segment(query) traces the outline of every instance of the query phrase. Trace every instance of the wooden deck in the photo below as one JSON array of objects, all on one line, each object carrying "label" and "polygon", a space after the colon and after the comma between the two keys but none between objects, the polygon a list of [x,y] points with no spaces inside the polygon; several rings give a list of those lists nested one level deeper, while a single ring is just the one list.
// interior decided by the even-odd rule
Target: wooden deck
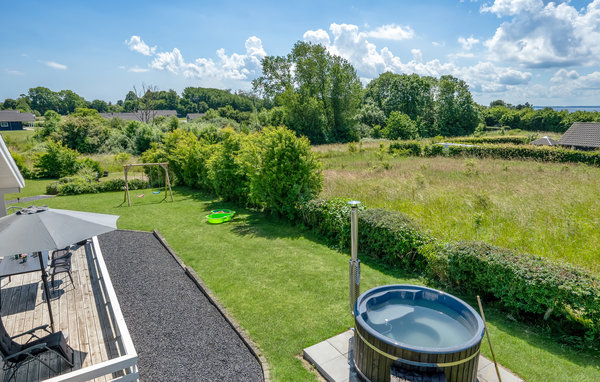
[{"label": "wooden deck", "polygon": [[[17,375],[17,381],[40,381],[113,359],[124,355],[111,314],[106,292],[101,281],[99,267],[90,243],[73,250],[72,264],[73,286],[66,273],[57,274],[56,289],[51,295],[51,301],[56,331],[62,331],[73,349],[75,366],[71,368],[61,359],[52,353],[43,356],[58,373],[53,372],[38,362],[32,362],[20,369]],[[0,316],[9,334],[16,335],[35,327],[50,323],[42,284],[40,271],[12,276],[10,282],[8,277],[1,279],[1,303]],[[111,374],[93,380],[106,382],[123,374]],[[22,336],[15,341],[26,341]]]}]

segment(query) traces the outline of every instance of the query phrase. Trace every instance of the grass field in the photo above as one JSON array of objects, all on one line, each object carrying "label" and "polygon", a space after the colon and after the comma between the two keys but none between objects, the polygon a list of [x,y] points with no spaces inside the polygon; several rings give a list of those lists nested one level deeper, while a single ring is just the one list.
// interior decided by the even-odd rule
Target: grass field
[{"label": "grass field", "polygon": [[483,159],[393,157],[385,151],[380,152],[377,144],[364,145],[366,151],[350,153],[345,145],[322,146],[315,148],[324,164],[325,186],[321,196],[327,198],[342,196],[363,201],[368,206],[400,211],[410,216],[422,227],[438,238],[447,241],[476,240],[569,262],[600,273],[600,236],[597,231],[600,224],[600,168],[573,164],[561,164]]},{"label": "grass field", "polygon": [[[119,228],[147,230],[158,228],[182,259],[196,271],[250,335],[264,353],[270,365],[273,381],[315,381],[316,377],[303,367],[299,359],[302,349],[341,332],[352,326],[348,303],[347,278],[349,256],[327,247],[318,237],[285,221],[271,219],[259,213],[222,203],[185,188],[175,188],[175,203],[159,203],[160,197],[135,199],[132,207],[121,207],[122,193],[113,193],[59,197],[45,201],[50,207],[91,211],[121,215],[118,224]],[[512,321],[498,311],[488,307],[486,313],[496,355],[501,363],[529,381],[596,381],[600,379],[600,359],[596,353],[575,350],[554,341],[549,334],[540,333]],[[412,275],[382,267],[361,254],[361,291],[382,284],[402,283],[423,283]],[[229,208],[239,211],[233,222],[221,225],[208,225],[203,217],[213,208]],[[484,341],[481,351],[489,357],[488,347]]]}]

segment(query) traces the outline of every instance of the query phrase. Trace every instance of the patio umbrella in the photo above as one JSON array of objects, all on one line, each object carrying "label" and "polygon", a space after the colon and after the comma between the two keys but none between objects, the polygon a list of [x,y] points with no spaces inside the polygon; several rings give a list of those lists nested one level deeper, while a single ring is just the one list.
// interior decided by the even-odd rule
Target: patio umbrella
[{"label": "patio umbrella", "polygon": [[47,274],[44,268],[41,251],[49,251],[66,247],[72,244],[116,229],[116,222],[119,216],[49,208],[45,207],[30,206],[11,215],[0,218],[0,257],[10,256],[19,253],[37,252],[42,278],[52,328],[54,332],[53,318],[50,301],[50,295],[47,283]]}]

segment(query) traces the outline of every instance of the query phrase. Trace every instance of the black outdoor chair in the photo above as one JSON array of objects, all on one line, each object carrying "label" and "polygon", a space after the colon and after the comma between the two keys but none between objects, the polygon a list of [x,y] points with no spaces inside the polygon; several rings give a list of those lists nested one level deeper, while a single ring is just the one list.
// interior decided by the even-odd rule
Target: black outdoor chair
[{"label": "black outdoor chair", "polygon": [[[52,352],[63,358],[70,367],[74,366],[73,360],[74,352],[72,348],[68,345],[62,332],[51,333],[48,329],[48,325],[44,325],[12,337],[7,333],[1,319],[0,322],[0,351],[3,361],[4,381],[16,380],[16,373],[20,367],[37,360],[55,373],[58,371],[51,367],[48,362],[41,358],[41,355],[47,352]],[[25,335],[31,336],[23,345],[12,340]],[[43,337],[39,337],[34,333],[39,330],[44,330],[50,334]]]},{"label": "black outdoor chair", "polygon": [[72,252],[69,251],[65,253],[55,257],[52,259],[50,267],[51,280],[53,291],[54,293],[55,287],[55,283],[54,283],[56,275],[60,273],[67,273],[72,284],[74,287],[74,284],[71,269],[71,264]]}]

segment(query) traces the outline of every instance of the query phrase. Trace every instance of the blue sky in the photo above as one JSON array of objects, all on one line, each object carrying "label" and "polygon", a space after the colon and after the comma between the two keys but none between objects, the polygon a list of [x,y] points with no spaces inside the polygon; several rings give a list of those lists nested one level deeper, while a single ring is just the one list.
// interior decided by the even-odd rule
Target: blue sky
[{"label": "blue sky", "polygon": [[272,1],[146,1],[142,2],[112,1],[0,1],[3,30],[0,37],[0,99],[17,97],[31,87],[46,86],[53,90],[71,89],[89,100],[100,99],[115,101],[122,98],[134,86],[155,85],[160,89],[181,91],[188,86],[198,86],[249,90],[251,80],[260,75],[260,60],[266,55],[286,55],[297,40],[323,43],[332,52],[350,60],[365,84],[385,71],[437,76],[451,74],[467,81],[476,101],[483,104],[499,98],[514,104],[529,102],[535,105],[600,105],[600,1],[484,0],[310,1],[294,2]]}]

